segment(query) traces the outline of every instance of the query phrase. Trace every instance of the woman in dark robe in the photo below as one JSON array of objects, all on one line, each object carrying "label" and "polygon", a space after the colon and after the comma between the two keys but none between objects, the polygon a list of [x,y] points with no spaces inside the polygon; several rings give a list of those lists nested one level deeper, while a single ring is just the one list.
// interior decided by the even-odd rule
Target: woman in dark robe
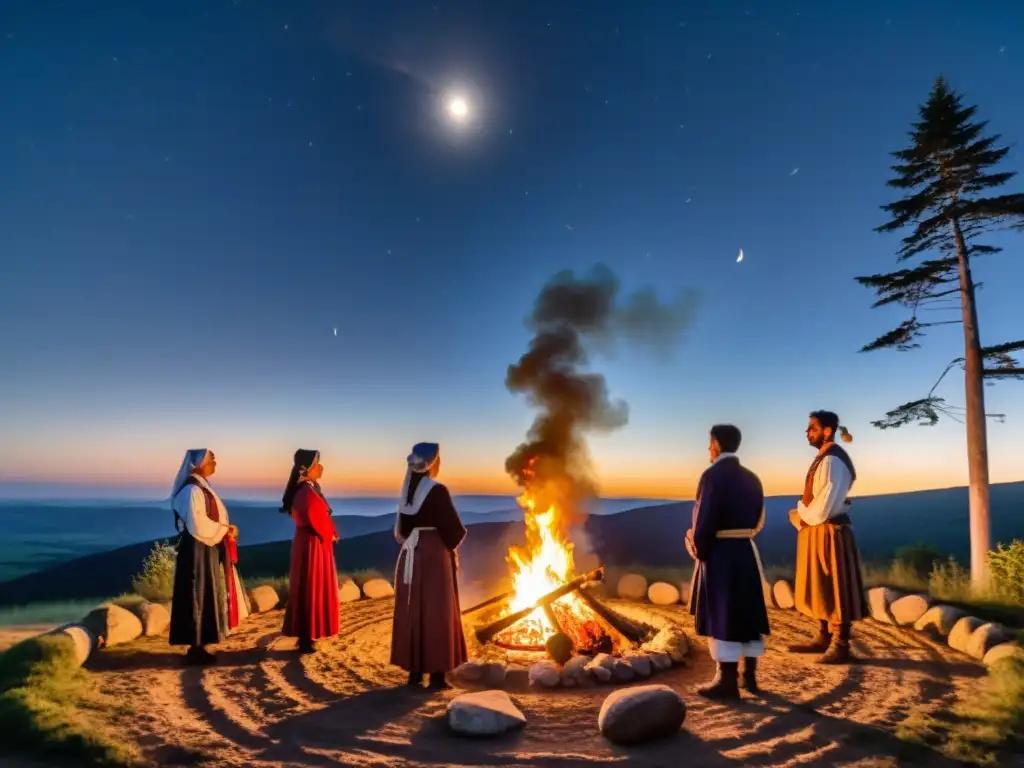
[{"label": "woman in dark robe", "polygon": [[399,503],[394,532],[401,546],[395,574],[396,591],[393,624],[391,663],[409,672],[408,684],[413,687],[421,687],[424,673],[429,675],[429,686],[435,689],[446,688],[445,674],[464,663],[468,657],[461,619],[457,581],[458,559],[456,551],[466,534],[447,488],[435,480],[440,468],[439,445],[432,443],[418,443],[407,460],[408,468]]},{"label": "woman in dark robe", "polygon": [[283,635],[299,638],[299,652],[314,653],[316,640],[339,634],[339,589],[333,545],[339,540],[331,517],[332,510],[323,493],[318,482],[323,473],[319,451],[301,449],[295,452],[293,467],[283,497],[281,511],[290,514],[295,525],[295,531],[291,553],[289,594],[285,612]]},{"label": "woman in dark robe", "polygon": [[250,613],[246,595],[237,570],[237,528],[230,524],[226,507],[207,481],[217,468],[214,453],[206,449],[187,450],[172,489],[171,504],[175,517],[175,524],[181,535],[178,544],[173,589],[169,644],[190,646],[185,659],[190,664],[208,664],[216,660],[205,646],[220,643]]}]

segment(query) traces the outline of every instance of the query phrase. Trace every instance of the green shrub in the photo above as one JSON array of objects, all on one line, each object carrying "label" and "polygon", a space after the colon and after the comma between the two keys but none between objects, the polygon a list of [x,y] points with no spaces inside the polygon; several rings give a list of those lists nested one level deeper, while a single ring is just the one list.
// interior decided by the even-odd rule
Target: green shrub
[{"label": "green shrub", "polygon": [[936,563],[941,562],[944,558],[943,553],[933,546],[923,543],[918,543],[901,548],[896,551],[893,563],[893,567],[901,570],[905,570],[907,574],[915,576],[920,579],[924,580],[928,579]]},{"label": "green shrub", "polygon": [[973,596],[970,573],[957,562],[955,558],[950,557],[944,562],[936,562],[929,577],[929,594],[940,600],[959,601],[970,600]]},{"label": "green shrub", "polygon": [[998,544],[996,550],[989,552],[988,557],[988,563],[992,588],[994,595],[1017,603],[1024,602],[1024,541],[1015,539],[1008,545]]},{"label": "green shrub", "polygon": [[22,642],[0,655],[0,730],[6,747],[47,758],[50,765],[66,765],[71,760],[85,759],[94,764],[129,765],[136,761],[137,752],[121,743],[103,726],[97,712],[129,715],[133,713],[111,698],[96,691],[94,681],[78,666],[73,642],[68,636],[45,635]]},{"label": "green shrub", "polygon": [[173,585],[177,550],[175,546],[165,542],[157,542],[153,549],[143,562],[143,571],[132,578],[133,587],[137,594],[152,602],[165,602],[171,600],[173,592]]}]

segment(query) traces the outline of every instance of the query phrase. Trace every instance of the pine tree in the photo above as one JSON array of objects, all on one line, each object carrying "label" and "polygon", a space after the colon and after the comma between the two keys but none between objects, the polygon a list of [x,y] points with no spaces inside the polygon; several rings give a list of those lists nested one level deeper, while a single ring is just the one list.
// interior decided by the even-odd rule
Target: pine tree
[{"label": "pine tree", "polygon": [[[974,587],[983,588],[987,585],[986,561],[990,547],[989,484],[984,385],[986,378],[1024,378],[1024,370],[1011,354],[1024,348],[1024,340],[985,347],[981,345],[975,295],[980,286],[971,275],[972,259],[1002,250],[976,241],[983,232],[1024,225],[1024,194],[985,196],[1014,177],[1014,173],[994,171],[1010,149],[996,146],[1000,136],[981,137],[987,122],[972,120],[978,108],[966,105],[941,76],[936,80],[927,102],[919,108],[920,121],[913,123],[910,147],[891,154],[896,160],[888,186],[903,191],[906,196],[882,207],[892,219],[875,230],[883,233],[909,229],[898,252],[899,262],[915,261],[915,265],[889,273],[858,277],[856,281],[876,292],[875,307],[897,304],[910,309],[910,317],[894,329],[862,348],[864,352],[891,347],[903,351],[915,349],[929,327],[959,323],[963,326],[964,354],[951,362],[926,397],[899,406],[873,425],[884,430],[912,423],[935,425],[942,414],[966,423],[970,493],[971,574]],[[954,366],[965,371],[965,407],[959,408],[934,395],[937,385]],[[921,316],[927,311],[959,311],[957,319],[926,321]]]}]

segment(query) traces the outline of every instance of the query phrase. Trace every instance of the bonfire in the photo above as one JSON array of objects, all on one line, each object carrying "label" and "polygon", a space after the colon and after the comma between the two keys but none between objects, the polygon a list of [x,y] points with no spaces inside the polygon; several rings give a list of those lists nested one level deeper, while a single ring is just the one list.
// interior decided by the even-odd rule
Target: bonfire
[{"label": "bonfire", "polygon": [[488,602],[503,601],[507,610],[501,619],[477,630],[478,639],[510,650],[525,651],[547,651],[556,661],[563,662],[573,654],[621,653],[633,647],[644,635],[643,630],[615,613],[585,591],[584,586],[603,580],[604,573],[601,567],[581,575],[576,574],[574,564],[574,545],[568,534],[572,516],[560,503],[543,498],[553,494],[535,494],[528,490],[517,500],[524,510],[526,541],[524,545],[511,547],[507,556],[513,588],[510,592]]}]

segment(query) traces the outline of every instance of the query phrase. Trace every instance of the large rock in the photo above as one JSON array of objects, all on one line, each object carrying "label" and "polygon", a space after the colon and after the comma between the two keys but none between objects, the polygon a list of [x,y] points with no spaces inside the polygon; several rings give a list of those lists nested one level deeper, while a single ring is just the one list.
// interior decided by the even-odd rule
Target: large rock
[{"label": "large rock", "polygon": [[691,581],[687,580],[680,583],[679,587],[681,602],[685,604],[688,604],[690,600],[690,593]]},{"label": "large rock", "polygon": [[339,585],[339,599],[340,603],[349,603],[357,601],[361,599],[362,595],[360,588],[352,579],[347,579]]},{"label": "large rock", "polygon": [[629,662],[624,659],[618,658],[613,658],[612,663],[612,671],[613,679],[619,683],[624,683],[632,681],[638,677],[637,672]]},{"label": "large rock", "polygon": [[593,660],[585,656],[577,655],[572,657],[569,661],[565,663],[562,669],[562,679],[563,685],[568,680],[574,680],[578,682],[585,676],[585,672],[587,665]]},{"label": "large rock", "polygon": [[66,636],[73,642],[76,661],[80,666],[85,664],[98,645],[97,637],[85,626],[77,623],[54,629],[50,634],[57,636]]},{"label": "large rock", "polygon": [[253,613],[266,613],[276,608],[280,601],[279,597],[274,588],[268,585],[262,585],[254,588],[249,591],[249,595],[251,607]]},{"label": "large rock", "polygon": [[475,736],[494,736],[526,725],[526,718],[503,690],[488,690],[459,695],[452,699],[447,708],[446,716],[449,727],[457,733]]},{"label": "large rock", "polygon": [[649,651],[647,655],[648,655],[654,668],[659,671],[664,671],[672,668],[672,659],[669,654],[663,651]]},{"label": "large rock", "polygon": [[647,579],[641,574],[630,573],[622,576],[617,585],[617,594],[619,598],[639,601],[644,599],[647,593]]},{"label": "large rock", "polygon": [[451,675],[457,682],[464,683],[478,683],[482,679],[484,671],[484,662],[473,660],[469,660],[452,671]]},{"label": "large rock", "polygon": [[995,623],[986,623],[977,628],[971,635],[967,644],[967,654],[981,661],[992,648],[1013,639],[1011,633],[1002,625]]},{"label": "large rock", "polygon": [[1006,642],[995,646],[987,652],[983,658],[983,662],[986,666],[990,666],[1006,658],[1014,658],[1024,660],[1024,649],[1017,642]]},{"label": "large rock", "polygon": [[917,594],[911,594],[899,598],[892,602],[889,608],[892,617],[898,626],[913,626],[927,611],[931,602],[928,596]]},{"label": "large rock", "polygon": [[781,607],[775,602],[773,585],[766,580],[762,579],[762,590],[765,603],[767,608],[776,608]]},{"label": "large rock", "polygon": [[786,580],[782,579],[775,582],[772,589],[775,605],[783,609],[793,609],[795,605],[795,600],[792,585]]},{"label": "large rock", "polygon": [[893,624],[895,623],[890,611],[890,605],[901,597],[901,593],[887,587],[876,587],[868,590],[868,603],[870,616],[877,621],[884,623]]},{"label": "large rock", "polygon": [[386,579],[380,578],[367,580],[363,585],[362,590],[364,595],[370,599],[377,599],[394,597],[394,590],[391,584]]},{"label": "large rock", "polygon": [[932,633],[944,637],[948,636],[958,621],[967,615],[966,611],[959,608],[947,605],[936,605],[931,607],[915,622],[914,627],[917,631]]},{"label": "large rock", "polygon": [[95,609],[86,616],[81,623],[95,636],[101,646],[112,646],[132,642],[141,636],[143,632],[143,625],[139,618],[127,609],[111,604],[106,604]]},{"label": "large rock", "polygon": [[161,635],[168,630],[170,622],[170,613],[163,605],[156,603],[142,602],[131,606],[131,610],[141,621],[144,636],[148,637]]},{"label": "large rock", "polygon": [[647,685],[614,691],[603,702],[598,719],[599,730],[611,742],[622,745],[641,743],[670,736],[678,732],[685,718],[686,710],[685,703],[678,693],[665,685]]},{"label": "large rock", "polygon": [[678,589],[671,584],[663,582],[656,582],[650,586],[647,592],[648,599],[652,604],[664,606],[673,605],[679,603],[680,599],[680,593]]},{"label": "large rock", "polygon": [[949,647],[966,654],[967,653],[971,637],[976,630],[983,625],[982,620],[972,616],[964,616],[956,622],[949,634],[947,641]]}]

